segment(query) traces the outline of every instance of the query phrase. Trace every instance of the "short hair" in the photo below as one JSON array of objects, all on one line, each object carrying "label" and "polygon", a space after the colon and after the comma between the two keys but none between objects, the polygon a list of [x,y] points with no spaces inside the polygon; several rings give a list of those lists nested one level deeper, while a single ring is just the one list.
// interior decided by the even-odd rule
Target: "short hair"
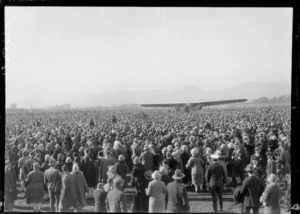
[{"label": "short hair", "polygon": [[268,176],[267,181],[267,182],[272,183],[276,183],[278,179],[278,178],[275,174],[272,173]]},{"label": "short hair", "polygon": [[133,164],[136,165],[141,163],[140,157],[135,157],[133,160]]},{"label": "short hair", "polygon": [[62,167],[62,171],[65,172],[69,172],[68,166],[64,164]]},{"label": "short hair", "polygon": [[33,168],[36,170],[40,168],[40,164],[37,162],[36,161],[33,165]]},{"label": "short hair", "polygon": [[160,179],[161,177],[161,175],[159,171],[157,170],[156,170],[152,173],[151,177],[154,179]]},{"label": "short hair", "polygon": [[46,160],[44,161],[49,161],[51,158],[52,157],[48,154],[46,154],[44,159]]},{"label": "short hair", "polygon": [[168,170],[163,166],[162,165],[159,169],[160,174],[163,175],[167,175],[168,174]]}]

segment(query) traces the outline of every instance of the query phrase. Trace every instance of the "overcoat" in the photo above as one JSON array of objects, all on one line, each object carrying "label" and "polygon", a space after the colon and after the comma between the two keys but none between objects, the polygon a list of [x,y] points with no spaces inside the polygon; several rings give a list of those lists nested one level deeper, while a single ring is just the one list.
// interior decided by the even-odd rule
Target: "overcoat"
[{"label": "overcoat", "polygon": [[258,178],[255,176],[250,176],[244,180],[240,192],[241,190],[241,194],[244,195],[244,200],[243,205],[246,207],[260,207],[261,205],[261,204],[259,200],[264,190],[264,186],[262,181]]},{"label": "overcoat", "polygon": [[97,185],[97,170],[95,162],[93,160],[91,161],[87,159],[86,159],[82,162],[81,169],[85,178],[86,182],[88,186],[89,187],[93,187],[94,189]]},{"label": "overcoat", "polygon": [[74,206],[77,202],[75,189],[75,185],[74,176],[68,173],[69,174],[63,174],[62,177],[62,188],[61,192],[59,205],[59,209],[67,209]]},{"label": "overcoat", "polygon": [[126,199],[126,197],[124,193],[119,189],[115,187],[116,188],[114,188],[108,192],[106,202],[106,206],[108,211],[111,212],[127,212],[128,210]]},{"label": "overcoat", "polygon": [[85,178],[82,172],[80,171],[73,171],[70,173],[74,178],[75,188],[75,192],[77,200],[81,206],[81,207],[85,207],[87,204],[86,198],[85,197],[85,193],[88,192],[88,186],[86,182]]},{"label": "overcoat", "polygon": [[167,188],[167,195],[166,193],[167,201],[167,209],[166,211],[170,213],[181,213],[188,212],[189,208],[189,200],[188,200],[186,188],[182,185],[182,183],[175,180],[167,185],[166,190]]},{"label": "overcoat", "polygon": [[260,198],[260,200],[262,203],[266,203],[264,210],[264,213],[267,214],[280,214],[280,207],[281,191],[280,186],[276,183],[272,183],[268,185]]},{"label": "overcoat", "polygon": [[151,181],[148,185],[149,204],[149,213],[155,212],[153,213],[160,212],[165,212],[165,200],[164,202],[166,192],[166,188],[164,182],[154,179],[156,180]]},{"label": "overcoat", "polygon": [[11,202],[17,199],[16,179],[16,176],[12,168],[10,169],[5,169],[5,191],[4,198],[5,196],[5,201],[10,202]]},{"label": "overcoat", "polygon": [[27,204],[34,203],[41,203],[43,199],[44,193],[44,174],[42,171],[38,170],[34,170],[30,172],[29,173],[25,181],[27,186],[25,194],[26,202]]}]

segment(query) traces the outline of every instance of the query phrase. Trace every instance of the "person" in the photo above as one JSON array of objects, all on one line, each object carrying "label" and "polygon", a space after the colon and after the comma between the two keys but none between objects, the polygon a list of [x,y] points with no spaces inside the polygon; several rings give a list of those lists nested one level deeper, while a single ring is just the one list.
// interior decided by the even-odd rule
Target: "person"
[{"label": "person", "polygon": [[[114,164],[113,166],[109,166],[108,168],[107,175],[108,177],[106,186],[107,186],[109,190],[112,189],[113,189],[113,180],[117,178],[121,178],[120,175],[118,175],[116,171],[116,167]],[[123,183],[122,188],[124,185]]]},{"label": "person", "polygon": [[14,207],[15,200],[17,199],[16,179],[15,171],[13,170],[11,162],[8,159],[5,163],[5,177],[4,192],[5,190],[4,197],[4,207],[5,211],[9,212],[13,211]]},{"label": "person", "polygon": [[187,196],[187,192],[185,187],[182,183],[182,179],[186,176],[180,171],[182,170],[177,169],[172,177],[174,181],[168,184],[166,188],[166,195],[167,207],[166,212],[173,213],[181,213],[188,212],[190,208],[189,203],[188,197]]},{"label": "person", "polygon": [[62,173],[60,170],[56,169],[56,161],[53,157],[49,160],[49,164],[50,168],[45,171],[44,176],[44,183],[48,188],[48,193],[50,200],[50,211],[53,212],[58,212],[58,207],[60,198],[61,184],[61,177]]},{"label": "person", "polygon": [[87,199],[92,199],[93,197],[92,195],[95,188],[97,184],[97,169],[95,163],[95,162],[89,154],[88,153],[85,157],[81,166],[82,171],[86,182],[88,187],[88,192]]},{"label": "person", "polygon": [[215,154],[214,154],[210,156],[213,163],[213,164],[208,167],[205,174],[206,181],[209,185],[209,189],[211,193],[213,201],[213,206],[214,212],[218,212],[217,205],[217,197],[219,200],[220,210],[222,213],[223,209],[223,203],[222,194],[224,186],[226,182],[226,176],[224,167],[218,162],[219,158],[219,155]]},{"label": "person", "polygon": [[86,181],[82,171],[80,171],[79,167],[76,163],[75,165],[74,163],[72,172],[70,174],[73,176],[75,185],[75,192],[77,200],[80,206],[77,206],[81,209],[87,205],[86,196],[85,198],[85,193],[88,193],[89,191],[89,189]]},{"label": "person", "polygon": [[69,208],[73,207],[75,211],[81,210],[81,208],[76,197],[75,186],[75,180],[68,170],[68,166],[64,165],[62,167],[63,176],[62,174],[62,187],[59,204],[59,212],[65,212],[69,211]]},{"label": "person", "polygon": [[169,176],[168,173],[167,169],[163,166],[162,165],[159,169],[159,173],[161,174],[161,179],[160,179],[163,183],[164,181],[165,186],[167,186],[167,184],[173,181],[172,177]]},{"label": "person", "polygon": [[99,179],[100,177],[99,181],[105,183],[107,182],[107,177],[108,179],[107,175],[108,167],[113,165],[115,164],[115,160],[112,157],[112,152],[108,150],[108,151],[105,152],[105,155],[103,159],[101,160],[99,168]]},{"label": "person", "polygon": [[115,166],[116,166],[116,173],[121,176],[121,177],[124,181],[124,188],[128,187],[127,186],[127,174],[129,171],[127,164],[126,164],[124,155],[119,155],[118,160],[118,161]]},{"label": "person", "polygon": [[267,179],[267,186],[260,198],[260,202],[263,203],[264,207],[264,213],[267,214],[271,213],[274,214],[279,214],[281,213],[280,209],[281,189],[278,183],[277,182],[277,176],[274,174],[270,174]]},{"label": "person", "polygon": [[276,176],[277,172],[276,163],[274,159],[273,158],[272,152],[268,151],[266,154],[267,158],[266,174],[267,179],[268,178],[270,174],[275,174]]},{"label": "person", "polygon": [[198,155],[199,151],[196,147],[191,150],[191,154],[192,156],[189,160],[186,166],[186,168],[191,168],[192,183],[195,187],[195,192],[199,192],[197,191],[201,189],[197,187],[200,186],[203,184],[204,180],[204,162],[202,158]]},{"label": "person", "polygon": [[26,160],[30,159],[29,158],[29,152],[25,150],[23,151],[22,152],[22,156],[19,160],[18,162],[19,172],[19,178],[21,182],[21,190],[22,192],[25,191],[25,180],[27,172],[26,174],[24,170]]},{"label": "person", "polygon": [[131,185],[136,188],[136,194],[134,197],[134,199],[132,207],[132,212],[147,212],[148,210],[148,197],[145,192],[145,188],[147,187],[146,177],[145,179],[144,173],[146,172],[146,169],[144,165],[142,165],[139,157],[135,157],[133,160],[134,167],[133,168],[131,178]]},{"label": "person", "polygon": [[259,199],[262,194],[264,190],[264,186],[262,180],[254,176],[254,169],[253,165],[249,164],[248,164],[246,168],[246,172],[248,173],[248,178],[247,178],[243,181],[242,186],[240,190],[240,193],[245,196],[244,197],[243,205],[242,209],[242,213],[250,213],[251,208],[254,214],[258,214],[259,210],[259,208],[261,205]]},{"label": "person", "polygon": [[152,175],[152,179],[154,179],[148,184],[148,188],[145,189],[146,193],[149,197],[149,213],[156,212],[160,213],[161,212],[165,212],[165,200],[164,202],[166,191],[165,183],[160,180],[161,176],[159,172],[159,171],[156,170]]},{"label": "person", "polygon": [[190,185],[191,177],[191,170],[188,168],[186,168],[187,163],[191,156],[189,153],[188,148],[188,146],[184,145],[183,146],[182,144],[181,149],[184,152],[182,152],[180,157],[182,161],[183,167],[184,168],[183,172],[186,176],[185,177],[182,181],[185,185],[186,184]]},{"label": "person", "polygon": [[124,180],[120,177],[118,177],[113,180],[113,184],[114,188],[108,192],[106,200],[106,208],[108,212],[127,212],[128,210],[127,206],[126,197],[122,190],[123,184],[124,186]]},{"label": "person", "polygon": [[96,190],[94,190],[94,196],[95,204],[94,206],[95,212],[106,212],[106,206],[105,202],[107,195],[107,193],[104,189],[104,183],[98,183],[97,186]]},{"label": "person", "polygon": [[246,157],[244,153],[241,149],[241,146],[239,142],[235,142],[235,149],[232,154],[232,156],[233,164],[231,169],[232,177],[232,182],[234,187],[238,186],[237,185],[237,183],[236,176],[239,175],[242,183],[244,179],[244,166]]},{"label": "person", "polygon": [[33,164],[33,171],[29,172],[29,173],[25,181],[27,187],[26,189],[25,196],[27,204],[33,204],[33,208],[35,212],[40,211],[40,206],[43,200],[44,194],[44,173],[38,169],[40,169],[40,164],[36,162],[36,163]]},{"label": "person", "polygon": [[151,151],[151,148],[148,146],[144,146],[144,151],[141,155],[140,157],[143,165],[144,165],[147,171],[150,170],[152,170],[152,172],[155,168],[154,159],[154,155]]}]

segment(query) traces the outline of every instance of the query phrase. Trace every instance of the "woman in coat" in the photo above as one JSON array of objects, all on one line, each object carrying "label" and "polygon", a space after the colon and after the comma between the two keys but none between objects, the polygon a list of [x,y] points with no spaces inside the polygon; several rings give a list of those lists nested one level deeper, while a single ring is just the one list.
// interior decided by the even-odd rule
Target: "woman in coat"
[{"label": "woman in coat", "polygon": [[121,176],[121,177],[124,181],[124,185],[123,188],[126,188],[127,186],[127,173],[129,172],[127,164],[126,164],[124,155],[119,155],[118,160],[118,161],[115,166],[116,166],[116,173]]},{"label": "woman in coat", "polygon": [[15,171],[14,170],[12,166],[10,161],[8,159],[5,164],[5,186],[4,191],[5,189],[4,200],[4,205],[5,211],[9,211],[7,212],[13,211],[14,205],[14,203],[17,198],[16,179]]},{"label": "woman in coat", "polygon": [[147,188],[147,183],[144,174],[146,171],[146,169],[144,165],[142,165],[139,157],[135,157],[133,160],[134,167],[133,167],[131,179],[131,185],[135,187],[136,187],[136,196],[135,194],[133,205],[132,212],[147,212],[148,210],[148,198],[145,192],[145,188]]},{"label": "woman in coat", "polygon": [[97,171],[96,166],[94,161],[89,154],[87,154],[82,163],[81,168],[85,179],[89,190],[88,193],[87,199],[92,199],[93,197],[93,192],[97,185]]},{"label": "woman in coat", "polygon": [[25,194],[26,202],[28,204],[33,204],[34,211],[39,211],[40,209],[41,202],[43,201],[44,193],[44,173],[38,169],[40,169],[40,165],[37,162],[33,164],[33,171],[29,172],[29,173],[26,180],[25,181],[25,185],[27,186]]},{"label": "woman in coat", "polygon": [[149,213],[153,213],[152,212],[156,213],[165,212],[165,200],[164,202],[166,191],[165,183],[160,180],[161,176],[159,172],[159,171],[156,170],[152,175],[153,181],[152,181],[148,184],[148,188],[144,189],[146,190],[146,193],[149,197]]},{"label": "woman in coat", "polygon": [[73,165],[73,170],[70,174],[74,177],[75,189],[76,198],[77,198],[79,205],[80,203],[81,208],[85,207],[87,204],[86,198],[85,197],[85,193],[88,193],[89,191],[89,189],[84,176],[82,172],[79,170],[79,166],[76,164]]},{"label": "woman in coat", "polygon": [[281,190],[279,185],[277,182],[277,176],[274,174],[270,174],[268,178],[267,177],[267,182],[268,184],[264,192],[260,198],[260,202],[265,206],[264,211],[265,214],[271,214],[269,213],[276,214],[280,214],[280,208]]},{"label": "woman in coat", "polygon": [[191,173],[192,179],[192,183],[195,187],[195,192],[198,192],[198,186],[200,186],[203,184],[204,180],[204,162],[202,158],[198,155],[199,151],[196,147],[191,150],[192,157],[189,160],[186,166],[187,168],[190,167],[192,168]]}]

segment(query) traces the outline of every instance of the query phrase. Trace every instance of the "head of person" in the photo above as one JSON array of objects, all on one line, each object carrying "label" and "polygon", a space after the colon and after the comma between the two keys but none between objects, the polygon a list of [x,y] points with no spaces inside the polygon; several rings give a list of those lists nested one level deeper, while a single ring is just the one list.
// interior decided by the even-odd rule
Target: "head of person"
[{"label": "head of person", "polygon": [[191,151],[191,155],[194,156],[198,155],[199,151],[197,148],[193,148]]},{"label": "head of person", "polygon": [[33,169],[35,170],[39,170],[40,168],[40,164],[37,162],[33,164]]},{"label": "head of person", "polygon": [[77,163],[73,164],[72,170],[75,172],[79,172],[80,171],[79,167]]},{"label": "head of person", "polygon": [[140,164],[141,162],[140,158],[139,157],[135,157],[133,160],[133,164],[136,165]]},{"label": "head of person", "polygon": [[118,160],[121,161],[125,161],[125,159],[124,155],[120,154],[122,155],[119,155]]},{"label": "head of person", "polygon": [[114,165],[110,166],[109,165],[108,172],[112,174],[116,174],[116,166]]},{"label": "head of person", "polygon": [[122,188],[124,184],[124,180],[120,177],[115,177],[117,178],[113,179],[113,186],[120,189]]},{"label": "head of person", "polygon": [[186,145],[182,145],[181,148],[182,151],[187,152],[188,150],[188,146]]},{"label": "head of person", "polygon": [[176,169],[173,176],[172,177],[174,180],[181,181],[185,176],[181,171],[180,169]]},{"label": "head of person", "polygon": [[159,168],[159,173],[162,175],[167,175],[168,173],[168,169],[167,171],[166,167],[162,166]]},{"label": "head of person", "polygon": [[273,155],[271,151],[267,151],[269,152],[266,152],[267,159],[270,159],[268,160],[273,159]]},{"label": "head of person", "polygon": [[270,183],[268,184],[273,183],[277,183],[278,177],[274,174],[272,173],[268,176],[267,181],[267,183]]},{"label": "head of person", "polygon": [[254,166],[257,166],[258,162],[258,158],[255,156],[253,156],[251,160],[251,164]]},{"label": "head of person", "polygon": [[151,179],[160,180],[161,179],[161,175],[159,171],[157,170],[153,172],[151,176],[153,178]]},{"label": "head of person", "polygon": [[71,157],[67,157],[66,159],[66,163],[72,163],[72,161]]},{"label": "head of person", "polygon": [[63,173],[69,173],[69,170],[67,165],[63,165],[62,168]]},{"label": "head of person", "polygon": [[97,190],[104,190],[104,186],[105,184],[101,182],[97,184]]},{"label": "head of person", "polygon": [[210,157],[213,162],[217,162],[219,158],[219,155],[217,154],[214,154],[210,155]]},{"label": "head of person", "polygon": [[46,154],[44,158],[45,160],[45,162],[49,162],[49,161],[51,158],[52,157],[48,154]]},{"label": "head of person", "polygon": [[254,169],[253,165],[252,164],[248,164],[245,170],[249,175],[253,175]]}]

